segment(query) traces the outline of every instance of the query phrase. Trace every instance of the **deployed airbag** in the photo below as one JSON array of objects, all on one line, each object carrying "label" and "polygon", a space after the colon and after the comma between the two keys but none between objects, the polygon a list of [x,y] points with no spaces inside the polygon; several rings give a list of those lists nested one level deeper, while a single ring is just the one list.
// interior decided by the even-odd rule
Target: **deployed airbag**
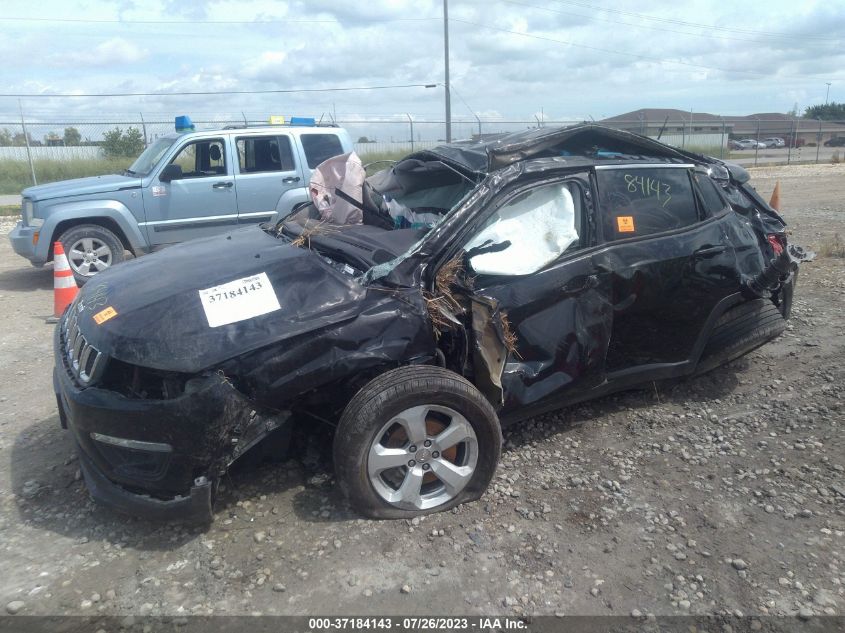
[{"label": "deployed airbag", "polygon": [[470,264],[476,273],[494,275],[520,275],[535,272],[556,259],[572,244],[579,239],[575,223],[575,209],[573,197],[565,183],[530,190],[498,211],[491,222],[464,248],[469,253],[472,249],[511,243],[504,249],[495,249],[470,257]]},{"label": "deployed airbag", "polygon": [[315,168],[309,184],[309,192],[322,220],[334,224],[361,224],[363,219],[362,210],[336,194],[338,189],[348,197],[362,205],[363,199],[362,188],[366,175],[360,159],[354,151],[327,159]]}]

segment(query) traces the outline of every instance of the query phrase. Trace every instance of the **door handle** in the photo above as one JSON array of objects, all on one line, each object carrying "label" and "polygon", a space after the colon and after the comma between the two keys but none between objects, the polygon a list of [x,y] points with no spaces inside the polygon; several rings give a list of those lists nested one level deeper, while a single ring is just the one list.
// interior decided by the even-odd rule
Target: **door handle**
[{"label": "door handle", "polygon": [[298,182],[300,181],[300,177],[296,176],[294,177],[287,177],[283,178],[282,182],[288,184]]},{"label": "door handle", "polygon": [[214,189],[227,189],[233,187],[233,182],[229,181],[225,181],[227,182],[218,182],[213,184],[212,187]]},{"label": "door handle", "polygon": [[706,258],[714,256],[722,253],[726,251],[727,247],[724,245],[719,245],[721,246],[703,247],[698,249],[693,253],[693,257],[698,258]]}]

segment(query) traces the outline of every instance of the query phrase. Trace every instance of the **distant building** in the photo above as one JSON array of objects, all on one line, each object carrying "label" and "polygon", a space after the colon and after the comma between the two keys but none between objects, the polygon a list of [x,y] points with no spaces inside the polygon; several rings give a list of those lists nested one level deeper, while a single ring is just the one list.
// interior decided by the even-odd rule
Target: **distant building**
[{"label": "distant building", "polygon": [[724,147],[733,132],[733,125],[720,117],[707,113],[699,113],[673,109],[646,108],[604,119],[600,122],[618,128],[648,136],[679,147],[702,148]]},{"label": "distant building", "polygon": [[819,121],[782,113],[759,113],[741,116],[721,116],[701,112],[697,113],[675,109],[645,108],[604,119],[600,122],[619,128],[653,137],[664,131],[661,140],[679,146],[710,145],[719,135],[719,144],[726,143],[728,139],[752,138],[761,140],[771,137],[778,137],[788,141],[791,137],[800,144],[817,144],[836,137],[845,136],[845,122]]}]

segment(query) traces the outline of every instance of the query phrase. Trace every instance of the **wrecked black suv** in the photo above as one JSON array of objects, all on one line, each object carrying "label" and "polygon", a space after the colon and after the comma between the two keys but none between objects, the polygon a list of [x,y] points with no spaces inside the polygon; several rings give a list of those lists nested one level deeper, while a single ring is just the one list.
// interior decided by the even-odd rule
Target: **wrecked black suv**
[{"label": "wrecked black suv", "polygon": [[701,373],[744,353],[783,332],[790,308],[800,252],[787,244],[783,219],[750,187],[745,170],[636,135],[591,124],[562,129],[537,129],[482,142],[449,144],[414,154],[368,179],[357,192],[335,192],[361,212],[352,224],[332,224],[313,203],[278,222],[179,245],[106,272],[84,288],[56,327],[54,379],[62,425],[72,431],[91,496],[121,510],[145,516],[211,518],[216,486],[229,466],[253,446],[273,440],[274,450],[282,450],[294,426],[332,428],[336,479],[356,510],[371,517],[405,517],[446,509],[481,496],[493,476],[501,450],[501,427],[523,418],[649,381]]}]

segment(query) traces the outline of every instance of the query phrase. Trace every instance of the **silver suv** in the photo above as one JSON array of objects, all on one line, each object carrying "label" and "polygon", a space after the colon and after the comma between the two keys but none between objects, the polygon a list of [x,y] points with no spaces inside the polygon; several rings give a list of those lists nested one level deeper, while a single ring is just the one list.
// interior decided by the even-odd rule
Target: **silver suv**
[{"label": "silver suv", "polygon": [[22,192],[22,220],[9,235],[14,250],[38,267],[51,260],[54,240],[62,243],[77,282],[81,284],[97,273],[123,261],[125,249],[137,256],[171,244],[228,230],[234,225],[260,223],[286,213],[296,205],[309,200],[307,188],[312,169],[329,157],[353,150],[348,132],[338,127],[262,126],[171,133],[156,140],[121,174],[76,179],[31,187]]}]

